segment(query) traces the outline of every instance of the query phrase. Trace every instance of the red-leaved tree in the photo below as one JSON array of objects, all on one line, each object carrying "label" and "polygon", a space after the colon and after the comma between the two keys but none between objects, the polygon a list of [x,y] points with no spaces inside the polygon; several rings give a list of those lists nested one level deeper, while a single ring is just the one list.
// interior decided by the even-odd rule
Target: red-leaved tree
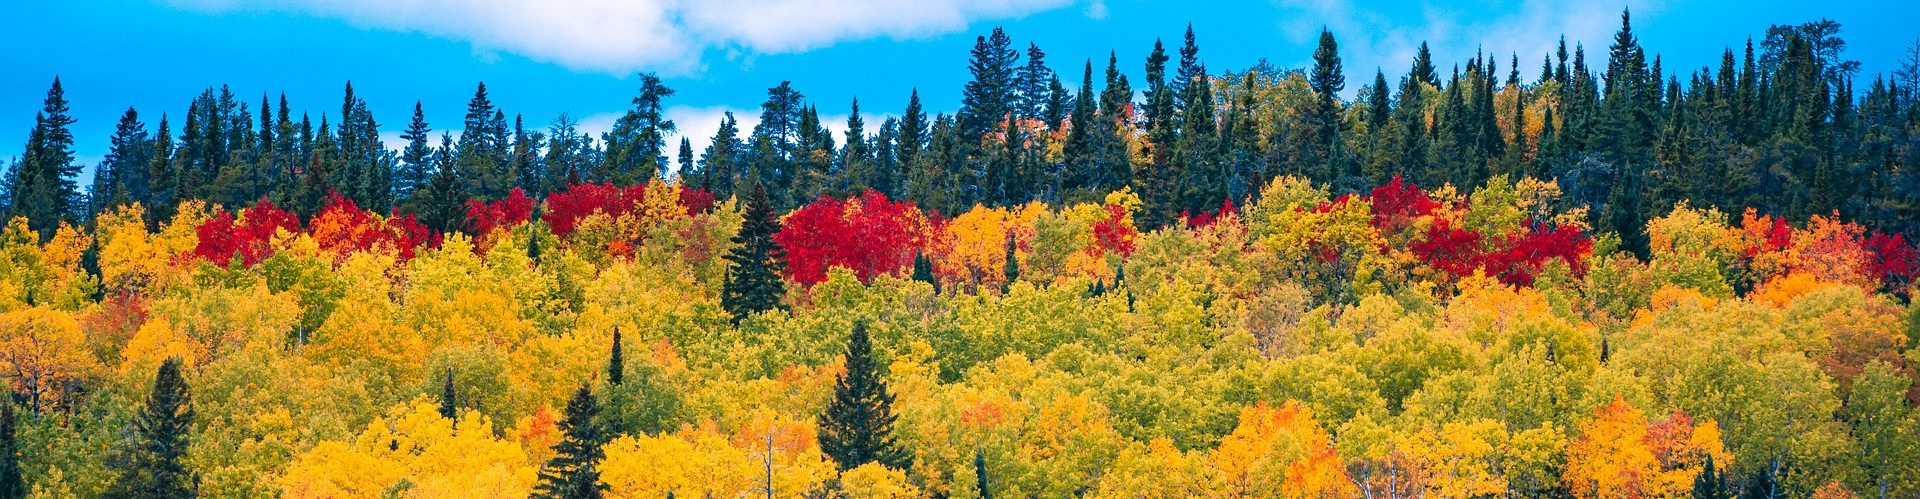
[{"label": "red-leaved tree", "polygon": [[803,285],[811,285],[824,280],[828,269],[835,266],[849,269],[864,282],[879,274],[898,274],[911,265],[915,256],[926,247],[930,225],[926,216],[910,202],[896,202],[877,192],[869,190],[857,198],[839,199],[823,196],[789,215],[774,238],[787,254],[786,274],[788,278]]}]

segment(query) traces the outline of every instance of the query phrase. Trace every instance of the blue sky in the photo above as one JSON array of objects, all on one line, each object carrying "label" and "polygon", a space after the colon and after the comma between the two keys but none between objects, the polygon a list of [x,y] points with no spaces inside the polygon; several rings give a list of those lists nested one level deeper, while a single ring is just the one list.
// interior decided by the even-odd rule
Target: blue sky
[{"label": "blue sky", "polygon": [[1622,7],[1631,7],[1641,42],[1664,56],[1668,70],[1716,64],[1721,50],[1761,34],[1767,25],[1830,18],[1842,22],[1850,58],[1863,62],[1863,74],[1888,73],[1920,33],[1920,2],[1763,0],[1558,2],[1523,0],[1420,2],[1318,0],[1149,2],[1128,0],[604,0],[495,1],[466,6],[451,0],[255,0],[0,1],[0,160],[18,155],[50,80],[60,75],[76,116],[77,149],[84,163],[97,163],[120,112],[136,106],[151,129],[163,111],[177,120],[192,97],[206,87],[226,84],[255,106],[263,93],[286,93],[296,110],[337,115],[346,80],[367,100],[391,142],[419,100],[436,130],[457,127],[476,82],[485,81],[496,104],[542,128],[564,111],[592,130],[604,129],[628,105],[642,71],[657,71],[678,94],[669,100],[670,114],[701,148],[726,109],[751,122],[767,87],[790,79],[837,129],[857,96],[870,125],[904,107],[910,89],[917,87],[930,110],[950,112],[957,107],[972,38],[1003,25],[1020,48],[1037,42],[1071,89],[1077,85],[1082,62],[1093,58],[1099,72],[1110,49],[1136,81],[1155,37],[1165,39],[1171,51],[1189,22],[1196,28],[1202,57],[1213,70],[1247,67],[1263,57],[1283,67],[1305,66],[1322,25],[1340,41],[1352,93],[1381,66],[1392,80],[1404,72],[1415,46],[1428,40],[1444,68],[1485,48],[1504,66],[1516,50],[1530,79],[1559,35],[1585,43],[1599,65]]}]

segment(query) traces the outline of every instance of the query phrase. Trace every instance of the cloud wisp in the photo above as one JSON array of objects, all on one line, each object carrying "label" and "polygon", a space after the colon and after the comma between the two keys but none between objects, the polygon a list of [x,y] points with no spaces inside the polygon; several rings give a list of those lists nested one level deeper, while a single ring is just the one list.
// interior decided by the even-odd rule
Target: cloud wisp
[{"label": "cloud wisp", "polygon": [[876,38],[910,39],[958,31],[974,20],[1011,18],[1071,5],[1074,0],[934,0],[907,2],[880,0],[552,0],[537,2],[506,0],[465,1],[451,0],[172,0],[175,6],[210,12],[289,12],[343,20],[363,28],[417,33],[470,43],[478,51],[511,53],[577,70],[622,74],[638,71],[655,71],[668,74],[694,74],[703,68],[703,57],[711,48],[758,54],[796,53],[845,41]]}]

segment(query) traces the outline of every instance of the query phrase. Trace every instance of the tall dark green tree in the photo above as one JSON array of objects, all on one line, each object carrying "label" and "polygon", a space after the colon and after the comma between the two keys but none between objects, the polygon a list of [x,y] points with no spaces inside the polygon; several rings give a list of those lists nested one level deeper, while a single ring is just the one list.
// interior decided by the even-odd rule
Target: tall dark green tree
[{"label": "tall dark green tree", "polygon": [[12,198],[11,215],[26,218],[30,227],[45,239],[52,236],[59,223],[75,219],[82,200],[74,178],[82,167],[75,162],[73,147],[74,137],[70,128],[76,121],[71,115],[60,79],[56,77],[47,93],[23,151],[20,162],[6,188]]},{"label": "tall dark green tree", "polygon": [[1343,169],[1339,147],[1340,119],[1338,93],[1345,88],[1344,72],[1336,41],[1330,31],[1323,29],[1313,56],[1314,64],[1307,81],[1317,97],[1311,120],[1317,137],[1311,152],[1321,164],[1326,179],[1333,179],[1354,174]]},{"label": "tall dark green tree", "polygon": [[407,145],[400,155],[400,167],[394,179],[394,195],[397,200],[408,201],[419,191],[426,189],[433,173],[431,135],[431,129],[424,117],[421,103],[417,101],[410,122],[399,138],[407,141]]},{"label": "tall dark green tree", "polygon": [[601,430],[597,418],[599,410],[590,386],[583,382],[567,404],[565,417],[559,424],[563,439],[554,446],[555,455],[542,467],[533,497],[551,499],[593,499],[603,497],[606,486],[600,482],[598,467],[603,456],[602,446],[606,443],[607,435]]},{"label": "tall dark green tree", "polygon": [[148,156],[152,151],[152,145],[145,127],[135,109],[129,107],[120,119],[110,140],[108,152],[96,171],[94,182],[89,195],[92,210],[97,211],[107,207],[145,199],[146,175]]},{"label": "tall dark green tree", "polygon": [[455,387],[454,372],[450,367],[444,374],[442,389],[440,396],[439,414],[443,417],[451,420],[457,418],[458,414],[458,409],[456,392]]},{"label": "tall dark green tree", "polygon": [[891,431],[896,417],[891,411],[892,398],[872,356],[866,323],[857,321],[853,326],[845,356],[845,370],[836,383],[833,398],[819,419],[819,441],[823,452],[843,470],[874,462],[896,469],[908,469],[913,458],[905,449],[897,444]]},{"label": "tall dark green tree", "polygon": [[994,131],[1001,120],[1005,119],[1015,104],[1016,90],[1015,72],[1019,54],[1011,46],[1011,40],[1000,27],[995,27],[990,35],[977,37],[968,66],[972,79],[964,86],[959,114],[959,132],[976,144],[977,138]]},{"label": "tall dark green tree", "polygon": [[779,229],[779,223],[774,214],[764,186],[755,184],[746,201],[743,226],[733,240],[736,246],[725,256],[730,264],[722,292],[722,305],[733,317],[735,322],[757,313],[781,308],[780,300],[784,294],[784,283],[780,275],[783,268],[785,252],[772,238]]},{"label": "tall dark green tree", "polygon": [[113,498],[187,498],[197,496],[197,480],[184,461],[191,443],[192,422],[194,415],[189,389],[182,372],[182,360],[176,356],[162,362],[144,407],[133,419],[130,438],[122,456],[110,462],[119,473],[104,495]]},{"label": "tall dark green tree", "polygon": [[612,337],[608,362],[606,366],[607,382],[609,386],[618,386],[624,381],[625,369],[622,346],[622,338],[620,330],[616,327],[612,332]]},{"label": "tall dark green tree", "polygon": [[606,161],[610,164],[609,171],[613,181],[621,183],[642,183],[657,176],[667,168],[666,137],[676,132],[676,124],[665,116],[663,100],[676,94],[674,90],[664,85],[658,76],[652,73],[642,73],[639,93],[632,101],[632,107],[615,124],[606,141]]},{"label": "tall dark green tree", "polygon": [[738,136],[738,126],[735,118],[731,112],[726,112],[723,117],[713,137],[701,156],[699,187],[706,189],[717,197],[723,199],[735,194],[735,187],[741,172],[738,162],[745,146],[741,142]]}]

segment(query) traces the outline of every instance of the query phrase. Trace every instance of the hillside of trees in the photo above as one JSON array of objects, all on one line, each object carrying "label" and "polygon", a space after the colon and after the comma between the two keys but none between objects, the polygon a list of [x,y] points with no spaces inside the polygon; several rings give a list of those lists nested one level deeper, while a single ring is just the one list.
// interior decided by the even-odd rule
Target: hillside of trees
[{"label": "hillside of trees", "polygon": [[1062,76],[999,29],[977,39],[957,115],[927,114],[915,89],[901,112],[869,127],[857,102],[837,135],[790,83],[773,86],[751,131],[729,116],[699,152],[664,113],[675,91],[646,74],[630,111],[596,138],[564,114],[542,128],[500,108],[479,84],[459,127],[433,129],[417,104],[396,152],[349,83],[340,110],[313,117],[265,94],[255,108],[223,85],[195,97],[184,114],[125,112],[90,185],[80,186],[67,100],[57,77],[0,194],[0,377],[13,397],[0,403],[0,497],[1697,497],[1914,497],[1920,494],[1920,245],[1920,42],[1894,75],[1862,77],[1835,22],[1778,25],[1726,52],[1717,67],[1669,68],[1639,43],[1626,13],[1601,65],[1576,44],[1532,62],[1483,53],[1443,72],[1424,47],[1402,76],[1347,79],[1334,34],[1323,32],[1311,68],[1209,72],[1193,31],[1171,51],[1156,40],[1137,93],[1114,58]]}]

